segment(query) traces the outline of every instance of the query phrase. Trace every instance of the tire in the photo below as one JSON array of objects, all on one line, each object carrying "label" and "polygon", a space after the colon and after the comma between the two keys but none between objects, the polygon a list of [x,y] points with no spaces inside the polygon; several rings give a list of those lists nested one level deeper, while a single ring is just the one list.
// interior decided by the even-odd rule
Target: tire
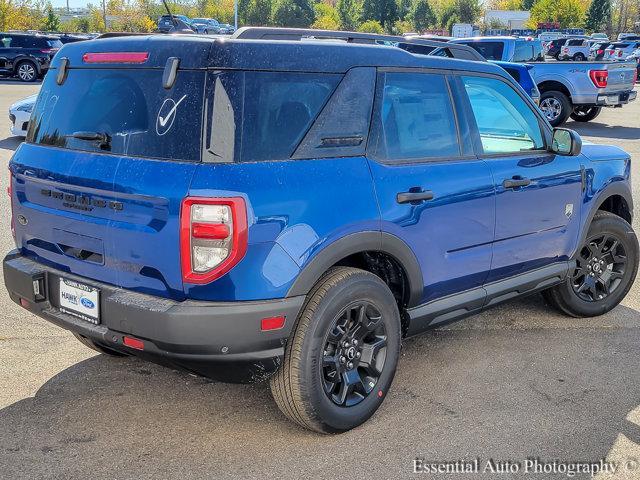
[{"label": "tire", "polygon": [[583,61],[585,60],[585,56],[581,53],[577,53],[572,57],[574,61]]},{"label": "tire", "polygon": [[35,82],[38,78],[38,72],[37,67],[33,61],[27,60],[21,60],[16,66],[15,72],[19,79],[24,82]]},{"label": "tire", "polygon": [[583,122],[587,122],[592,120],[596,118],[600,113],[603,107],[591,106],[576,106],[570,116],[574,121]]},{"label": "tire", "polygon": [[[290,420],[307,429],[326,434],[345,432],[363,423],[374,414],[384,400],[395,374],[401,345],[400,317],[395,298],[385,283],[378,277],[368,272],[354,268],[338,267],[327,272],[310,292],[286,347],[283,363],[270,381],[271,391],[278,407]],[[350,318],[363,319],[362,323],[351,324]],[[349,336],[358,331],[366,335],[356,335],[355,340]],[[362,328],[363,323],[369,323],[369,328]],[[366,312],[362,316],[356,312]]]},{"label": "tire", "polygon": [[[561,312],[574,317],[592,317],[607,313],[620,303],[630,290],[638,271],[639,248],[637,238],[631,226],[623,219],[609,212],[600,211],[595,214],[585,241],[579,248],[575,257],[577,264],[576,268],[565,282],[543,292],[543,295],[549,304]],[[601,259],[601,263],[593,262],[592,258]]]},{"label": "tire", "polygon": [[124,353],[119,352],[108,348],[101,345],[97,344],[88,338],[76,333],[73,333],[77,340],[87,347],[100,353],[110,356],[116,357],[120,357],[129,356]]},{"label": "tire", "polygon": [[555,127],[562,125],[567,119],[573,110],[571,103],[565,94],[558,91],[550,90],[541,94],[539,107],[551,125]]}]

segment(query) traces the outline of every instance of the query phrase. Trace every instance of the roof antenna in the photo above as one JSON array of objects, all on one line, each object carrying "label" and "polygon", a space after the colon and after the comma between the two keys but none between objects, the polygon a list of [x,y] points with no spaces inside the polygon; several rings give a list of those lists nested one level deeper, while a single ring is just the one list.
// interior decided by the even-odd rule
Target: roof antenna
[{"label": "roof antenna", "polygon": [[163,3],[171,19],[174,26],[170,33],[179,33],[186,34],[184,33],[192,34],[195,32],[191,28],[187,23],[180,19],[175,17],[172,13],[166,1],[167,0],[162,0],[162,4]]}]

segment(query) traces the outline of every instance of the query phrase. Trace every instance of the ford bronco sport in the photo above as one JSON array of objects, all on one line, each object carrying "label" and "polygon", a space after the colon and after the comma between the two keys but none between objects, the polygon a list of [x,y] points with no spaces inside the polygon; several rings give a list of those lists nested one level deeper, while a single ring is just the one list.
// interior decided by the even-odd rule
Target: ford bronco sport
[{"label": "ford bronco sport", "polygon": [[26,140],[10,161],[12,224],[16,247],[4,260],[4,279],[11,298],[27,310],[74,333],[83,344],[109,355],[134,355],[224,381],[254,382],[269,378],[273,395],[282,412],[303,427],[327,433],[346,431],[366,421],[382,403],[392,383],[402,339],[525,294],[542,291],[550,304],[570,316],[600,316],[615,307],[629,291],[638,269],[638,243],[633,230],[629,154],[613,146],[583,145],[575,131],[551,128],[533,102],[504,70],[489,63],[418,55],[396,47],[320,41],[217,39],[194,35],[151,35],[102,39],[65,45],[55,57],[36,103]]}]

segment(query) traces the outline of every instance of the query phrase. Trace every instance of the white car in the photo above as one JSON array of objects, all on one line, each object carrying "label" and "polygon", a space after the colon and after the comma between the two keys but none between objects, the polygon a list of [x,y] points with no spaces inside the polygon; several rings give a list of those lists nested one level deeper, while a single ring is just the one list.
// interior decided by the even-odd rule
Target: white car
[{"label": "white car", "polygon": [[20,137],[26,137],[28,125],[35,102],[37,98],[37,93],[18,101],[9,107],[9,116],[11,123],[11,131],[12,135]]}]

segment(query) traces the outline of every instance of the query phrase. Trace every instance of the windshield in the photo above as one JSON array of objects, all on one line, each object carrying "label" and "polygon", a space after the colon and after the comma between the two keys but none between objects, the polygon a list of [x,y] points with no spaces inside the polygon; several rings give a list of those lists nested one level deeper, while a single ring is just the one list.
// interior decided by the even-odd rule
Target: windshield
[{"label": "windshield", "polygon": [[162,70],[144,69],[71,69],[63,85],[57,85],[55,74],[46,76],[30,122],[27,140],[32,143],[70,149],[144,157],[195,161],[200,159],[200,137],[204,72],[180,71],[173,89],[165,90],[162,86]]},{"label": "windshield", "polygon": [[471,41],[467,42],[460,42],[473,48],[481,54],[485,59],[490,60],[502,60],[504,46],[504,42],[482,41],[483,42],[475,41]]}]

